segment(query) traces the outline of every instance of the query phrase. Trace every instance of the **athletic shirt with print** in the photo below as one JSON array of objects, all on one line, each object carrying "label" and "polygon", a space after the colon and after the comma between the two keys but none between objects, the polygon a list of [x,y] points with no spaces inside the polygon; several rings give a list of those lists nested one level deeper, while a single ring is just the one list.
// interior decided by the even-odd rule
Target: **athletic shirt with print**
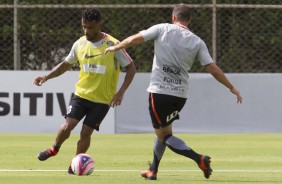
[{"label": "athletic shirt with print", "polygon": [[150,84],[147,90],[148,92],[164,94],[185,98],[189,97],[188,96],[188,80],[189,76],[188,72],[192,66],[195,60],[199,60],[202,65],[206,65],[212,63],[213,61],[208,51],[206,44],[197,36],[191,32],[188,28],[184,26],[180,26],[173,24],[164,23],[155,25],[146,30],[140,32],[143,37],[144,37],[144,41],[154,40],[154,56]]},{"label": "athletic shirt with print", "polygon": [[119,76],[120,66],[124,67],[128,65],[132,60],[125,51],[124,49],[117,52],[110,52],[105,55],[104,53],[105,49],[118,43],[118,40],[109,35],[104,33],[103,39],[98,42],[94,43],[87,40],[85,36],[82,37],[74,43],[71,51],[65,60],[72,64],[79,62],[80,68],[79,79],[75,86],[76,88],[75,94],[80,97],[91,101],[100,103],[109,104],[115,94]]}]

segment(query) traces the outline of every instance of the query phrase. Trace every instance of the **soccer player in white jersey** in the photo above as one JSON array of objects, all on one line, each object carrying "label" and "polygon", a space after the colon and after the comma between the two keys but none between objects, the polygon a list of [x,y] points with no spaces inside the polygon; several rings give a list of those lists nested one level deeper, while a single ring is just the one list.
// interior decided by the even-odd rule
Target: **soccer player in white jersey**
[{"label": "soccer player in white jersey", "polygon": [[211,57],[208,51],[206,44],[197,36],[188,29],[188,25],[191,23],[190,8],[184,4],[177,4],[172,11],[172,24],[165,23],[155,25],[134,35],[130,36],[117,45],[107,48],[105,53],[107,53],[128,47],[150,40],[154,40],[154,56],[150,84],[147,90],[149,93],[149,109],[153,127],[157,136],[155,140],[153,161],[150,165],[149,169],[141,172],[141,176],[150,180],[156,180],[159,164],[166,148],[167,147],[176,153],[182,155],[195,161],[204,174],[205,178],[209,178],[212,172],[210,164],[210,156],[199,154],[192,149],[182,140],[174,136],[172,130],[172,124],[174,120],[179,119],[179,113],[183,107],[188,96],[188,72],[195,60],[199,60],[200,62],[214,78],[225,86],[237,97],[237,103],[242,103],[242,98],[239,91],[231,84],[221,69],[216,64]]},{"label": "soccer player in white jersey", "polygon": [[[78,140],[76,154],[82,153],[86,153],[90,145],[91,136],[94,130],[99,131],[100,124],[106,115],[110,107],[121,105],[125,92],[133,79],[136,71],[134,63],[124,49],[108,55],[103,54],[106,48],[118,44],[118,40],[105,33],[101,32],[101,16],[99,10],[91,7],[83,12],[81,21],[85,36],[83,36],[75,42],[68,56],[50,72],[47,75],[36,77],[33,82],[36,85],[40,86],[49,79],[51,79],[59,76],[68,70],[74,64],[79,63],[80,68],[79,79],[75,86],[76,90],[74,95],[71,99],[66,116],[66,120],[59,129],[55,140],[53,146],[39,153],[38,158],[41,162],[52,156],[56,155],[64,141],[69,137],[71,132],[83,117],[83,125],[80,134],[80,139]],[[119,90],[116,90],[120,71],[120,67],[126,68],[126,75],[122,84]],[[70,166],[67,173],[74,174]]]}]

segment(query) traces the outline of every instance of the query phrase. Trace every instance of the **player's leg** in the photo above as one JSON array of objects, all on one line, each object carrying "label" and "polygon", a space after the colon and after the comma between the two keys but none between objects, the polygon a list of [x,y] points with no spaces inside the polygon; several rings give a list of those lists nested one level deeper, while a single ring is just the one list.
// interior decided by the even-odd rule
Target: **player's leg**
[{"label": "player's leg", "polygon": [[[94,128],[92,128],[85,124],[83,124],[80,134],[80,138],[77,143],[77,148],[76,155],[82,153],[86,153],[86,152],[90,146],[91,140],[91,136],[94,130]],[[71,164],[68,169],[67,174],[74,174],[73,169],[72,171]]]},{"label": "player's leg", "polygon": [[149,164],[149,169],[141,172],[141,176],[147,179],[151,180],[155,180],[157,179],[157,175],[159,164],[165,151],[166,147],[166,145],[162,144],[164,143],[157,138],[156,136],[153,151],[153,162]]},{"label": "player's leg", "polygon": [[[76,154],[82,153],[86,153],[86,152],[90,146],[91,140],[91,136],[94,130],[99,131],[99,129],[100,125],[108,112],[110,107],[106,104],[97,103],[88,101],[87,105],[88,109],[88,111],[83,122],[83,125],[80,134],[80,138],[77,143],[77,149]],[[71,168],[71,166],[69,166],[67,173],[70,174],[74,174]]]},{"label": "player's leg", "polygon": [[[158,170],[159,164],[165,151],[166,147],[166,146],[163,142],[163,140],[164,136],[168,134],[172,134],[171,125],[170,125],[162,132],[161,133],[163,134],[160,134],[160,131],[159,130],[163,128],[158,129],[156,128],[155,127],[155,132],[157,137],[155,138],[154,151],[153,161],[150,165],[150,170],[156,172],[157,174]],[[167,131],[168,132],[164,132],[166,131]]]},{"label": "player's leg", "polygon": [[92,128],[85,124],[83,124],[80,134],[80,138],[78,142],[77,143],[77,149],[76,154],[85,153],[88,149],[90,145],[91,141],[91,136],[94,130],[94,128]]},{"label": "player's leg", "polygon": [[39,153],[38,158],[41,162],[42,161],[46,160],[52,156],[54,156],[58,153],[61,146],[65,140],[69,138],[71,132],[79,122],[84,116],[86,114],[87,110],[84,104],[85,104],[85,100],[75,95],[71,98],[71,99],[66,116],[66,122],[60,126],[54,143],[53,146]]},{"label": "player's leg", "polygon": [[182,155],[193,160],[197,163],[199,167],[203,172],[205,177],[208,178],[210,177],[212,170],[210,167],[210,158],[209,156],[205,156],[197,153],[192,149],[181,139],[177,137],[172,135],[172,124],[164,128],[156,129],[156,133],[160,140],[163,140],[163,143],[167,146],[174,152],[178,154]]},{"label": "player's leg", "polygon": [[61,146],[65,140],[69,138],[71,132],[75,127],[78,123],[79,121],[73,118],[67,117],[65,123],[61,125],[59,129],[56,137],[55,142],[52,147],[49,148],[44,151],[40,152],[38,156],[38,159],[41,161],[47,160],[49,157],[57,155]]},{"label": "player's leg", "polygon": [[157,135],[162,142],[167,146],[174,152],[187,157],[193,160],[198,163],[199,163],[200,157],[200,155],[194,151],[188,146],[186,144],[183,140],[173,135],[172,134],[172,124],[169,125],[169,126],[155,130]]},{"label": "player's leg", "polygon": [[[149,108],[151,117],[156,134],[159,140],[163,142],[163,144],[169,147],[173,151],[186,157],[194,160],[203,171],[206,178],[210,176],[212,171],[210,167],[210,157],[201,155],[197,153],[188,146],[186,144],[184,141],[172,135],[172,122],[177,119],[179,119],[179,113],[182,109],[186,103],[186,99],[181,98],[168,95],[156,94],[151,93],[149,100]],[[160,160],[152,162],[157,164],[155,164],[155,169],[157,168]],[[146,178],[146,174],[144,177]]]},{"label": "player's leg", "polygon": [[[79,122],[80,121],[74,118],[68,117],[66,117],[66,123],[62,124],[58,131],[56,139],[54,145],[54,147],[56,147],[60,148],[64,141],[69,138],[70,135],[72,130],[74,129]],[[58,149],[57,151],[59,151]]]},{"label": "player's leg", "polygon": [[155,139],[153,158],[153,161],[150,166],[150,170],[153,171],[158,172],[158,170],[159,164],[165,151],[166,147],[166,145],[164,145],[162,141],[161,142],[157,136]]},{"label": "player's leg", "polygon": [[[152,180],[156,180],[157,178],[157,174],[159,165],[166,148],[166,146],[167,145],[163,144],[162,139],[160,139],[159,140],[158,135],[155,139],[153,151],[153,159],[152,163],[150,163],[149,169],[145,170],[141,172],[141,176],[145,178],[146,179]],[[160,127],[162,123],[159,116],[158,111],[162,111],[157,108],[158,106],[162,106],[160,104],[160,102],[166,99],[162,99],[163,95],[156,94],[150,93],[149,96],[149,111],[152,123],[153,126],[155,130],[160,128]]]},{"label": "player's leg", "polygon": [[78,141],[77,145],[77,149],[76,154],[82,153],[86,153],[90,145],[91,140],[91,136],[94,130],[99,131],[99,128],[101,123],[105,117],[108,112],[110,107],[109,106],[108,104],[104,104],[92,102],[88,101],[87,108],[88,106],[88,110],[87,113],[83,122],[83,125],[80,134],[80,138]]},{"label": "player's leg", "polygon": [[209,178],[212,172],[212,170],[210,166],[210,160],[211,158],[209,156],[203,155],[197,153],[192,149],[188,146],[187,146],[185,142],[179,138],[176,137],[171,134],[166,136],[165,137],[163,141],[170,149],[176,153],[184,156],[193,160],[198,164],[199,168],[203,171],[205,178]]}]

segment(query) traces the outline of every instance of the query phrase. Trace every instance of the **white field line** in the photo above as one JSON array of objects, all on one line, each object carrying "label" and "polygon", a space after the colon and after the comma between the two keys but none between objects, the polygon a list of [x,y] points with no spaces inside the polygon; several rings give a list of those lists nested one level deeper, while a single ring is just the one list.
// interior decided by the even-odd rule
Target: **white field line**
[{"label": "white field line", "polygon": [[[282,170],[215,170],[213,172],[221,172],[230,173],[228,172],[237,173],[282,173]],[[7,169],[0,169],[0,172],[65,172],[68,170],[44,170],[40,169],[32,170],[25,170]],[[94,172],[140,172],[140,170],[94,170]],[[159,172],[201,172],[203,171],[197,170],[159,170]]]}]

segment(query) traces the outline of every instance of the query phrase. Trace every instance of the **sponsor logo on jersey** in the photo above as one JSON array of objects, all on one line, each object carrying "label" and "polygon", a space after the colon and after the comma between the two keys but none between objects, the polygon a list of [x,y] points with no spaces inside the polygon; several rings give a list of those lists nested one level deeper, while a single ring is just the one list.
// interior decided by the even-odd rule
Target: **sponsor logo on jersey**
[{"label": "sponsor logo on jersey", "polygon": [[171,66],[165,65],[163,67],[163,71],[167,73],[178,75],[180,76],[180,70],[181,69],[177,68]]},{"label": "sponsor logo on jersey", "polygon": [[97,56],[101,55],[103,54],[90,55],[86,54],[85,57],[87,59],[93,58]]},{"label": "sponsor logo on jersey", "polygon": [[107,44],[109,46],[113,46],[114,44],[115,43],[111,41],[107,41],[106,45]]},{"label": "sponsor logo on jersey", "polygon": [[175,79],[166,77],[165,76],[163,80],[166,82],[174,84],[180,84],[181,86],[182,82],[180,79]]},{"label": "sponsor logo on jersey", "polygon": [[83,64],[82,66],[82,70],[85,72],[94,73],[105,74],[106,70],[106,66],[102,65],[88,64]]},{"label": "sponsor logo on jersey", "polygon": [[171,91],[178,92],[184,92],[184,89],[183,88],[173,87],[162,85],[160,85],[159,88],[160,89]]}]

